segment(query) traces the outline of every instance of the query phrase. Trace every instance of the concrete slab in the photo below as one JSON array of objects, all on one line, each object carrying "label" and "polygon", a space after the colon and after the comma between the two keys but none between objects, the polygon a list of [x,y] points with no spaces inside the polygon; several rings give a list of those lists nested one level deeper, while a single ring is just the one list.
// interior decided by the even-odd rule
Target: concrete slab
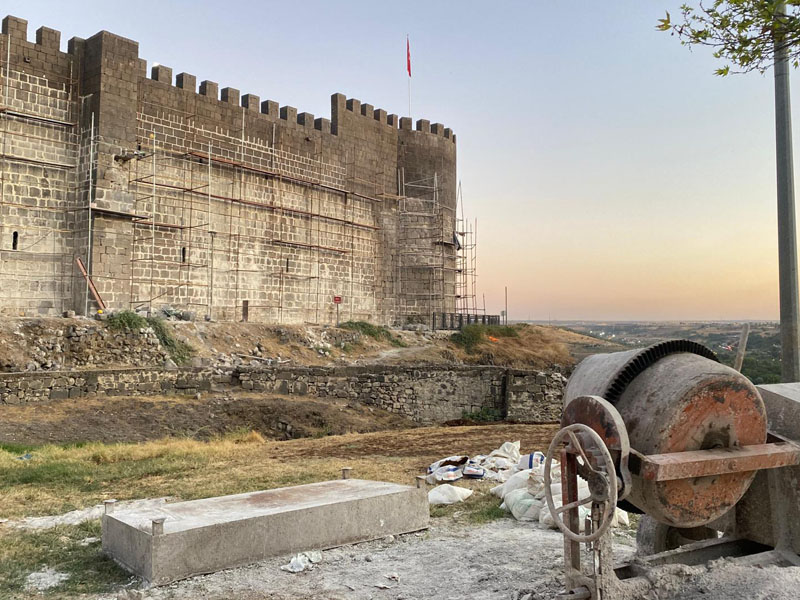
[{"label": "concrete slab", "polygon": [[252,563],[270,557],[315,549],[323,549],[423,529],[428,526],[429,512],[426,490],[414,487],[382,482],[353,479],[344,479],[306,485],[170,504],[152,509],[109,511],[104,515],[102,525],[102,549],[121,565],[151,583],[160,585],[188,577]]}]

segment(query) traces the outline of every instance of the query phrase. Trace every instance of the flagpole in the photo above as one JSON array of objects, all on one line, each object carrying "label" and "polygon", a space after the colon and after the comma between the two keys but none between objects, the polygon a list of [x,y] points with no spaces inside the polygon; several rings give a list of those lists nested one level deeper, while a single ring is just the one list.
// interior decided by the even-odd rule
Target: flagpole
[{"label": "flagpole", "polygon": [[412,116],[411,93],[411,78],[409,75],[408,80],[408,113],[410,119]]}]

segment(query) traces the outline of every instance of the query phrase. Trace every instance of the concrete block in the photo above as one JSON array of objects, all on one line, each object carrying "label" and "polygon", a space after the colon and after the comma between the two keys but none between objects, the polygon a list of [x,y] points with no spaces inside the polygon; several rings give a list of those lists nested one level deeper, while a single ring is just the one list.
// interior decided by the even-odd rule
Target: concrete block
[{"label": "concrete block", "polygon": [[315,549],[324,549],[428,528],[429,512],[426,490],[413,487],[384,482],[343,479],[313,484],[170,504],[158,508],[107,512],[102,519],[102,549],[122,566],[152,583],[160,585],[191,576],[249,564],[271,557]]}]

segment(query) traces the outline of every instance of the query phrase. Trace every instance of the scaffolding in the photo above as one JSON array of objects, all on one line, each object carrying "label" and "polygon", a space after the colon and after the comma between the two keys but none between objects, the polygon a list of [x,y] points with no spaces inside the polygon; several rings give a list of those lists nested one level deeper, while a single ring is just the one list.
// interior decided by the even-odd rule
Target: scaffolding
[{"label": "scaffolding", "polygon": [[456,314],[475,315],[485,313],[485,308],[477,308],[477,218],[471,221],[465,218],[461,183],[459,182],[457,192],[457,204],[461,210],[461,216],[457,219],[456,230],[457,241],[456,250],[456,278],[455,282]]},{"label": "scaffolding", "polygon": [[139,147],[129,167],[129,189],[134,197],[129,285],[131,309],[171,303],[183,304],[215,320],[244,320],[250,318],[278,323],[290,321],[311,323],[330,322],[333,295],[343,295],[343,318],[368,319],[377,312],[376,287],[376,262],[379,227],[375,224],[372,203],[378,200],[345,189],[346,168],[292,152],[247,137],[243,118],[241,131],[225,132],[207,130],[195,124],[192,116],[161,112],[156,115],[139,113]]}]

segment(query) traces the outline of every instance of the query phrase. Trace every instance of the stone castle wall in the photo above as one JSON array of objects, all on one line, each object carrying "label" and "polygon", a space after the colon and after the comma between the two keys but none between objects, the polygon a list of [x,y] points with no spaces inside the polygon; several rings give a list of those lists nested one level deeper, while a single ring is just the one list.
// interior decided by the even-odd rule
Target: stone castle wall
[{"label": "stone castle wall", "polygon": [[194,394],[225,386],[270,393],[349,399],[405,416],[418,423],[429,425],[462,418],[466,414],[483,413],[520,422],[556,422],[560,420],[565,379],[560,373],[511,370],[499,367],[468,366],[458,367],[421,366],[417,367],[387,366],[364,366],[360,367],[298,367],[218,369],[115,369],[60,372],[0,373],[0,404],[17,404],[74,398],[101,396],[164,394]]},{"label": "stone castle wall", "polygon": [[341,94],[332,95],[330,120],[206,80],[159,65],[148,70],[136,42],[103,31],[87,39],[72,38],[62,53],[59,31],[39,27],[35,42],[27,40],[27,21],[6,16],[0,38],[0,52],[9,58],[1,76],[3,154],[0,164],[3,196],[0,200],[0,313],[32,315],[57,314],[65,310],[90,313],[98,307],[75,263],[83,260],[102,299],[111,309],[152,308],[169,305],[216,319],[290,323],[332,323],[337,318],[333,297],[341,295],[340,318],[391,324],[418,319],[428,322],[431,312],[455,311],[456,135],[439,123],[401,118]]}]

